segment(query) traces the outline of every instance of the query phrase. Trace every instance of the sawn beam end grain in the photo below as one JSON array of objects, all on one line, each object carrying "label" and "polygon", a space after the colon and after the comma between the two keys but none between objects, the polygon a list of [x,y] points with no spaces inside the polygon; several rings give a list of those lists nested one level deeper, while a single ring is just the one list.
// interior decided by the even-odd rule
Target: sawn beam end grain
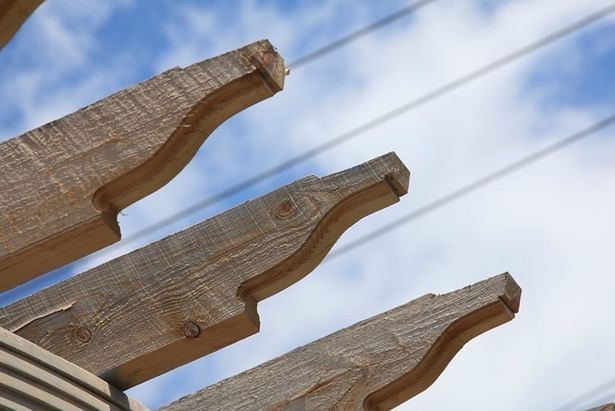
[{"label": "sawn beam end grain", "polygon": [[0,0],[0,49],[2,49],[11,39],[22,25],[43,1],[44,0]]},{"label": "sawn beam end grain", "polygon": [[297,281],[311,271],[322,259],[345,229],[364,216],[397,202],[408,189],[409,172],[393,152],[345,171],[321,178],[309,176],[219,215],[181,232],[97,267],[0,310],[0,325],[103,378],[123,390],[257,332],[259,325],[256,303]]},{"label": "sawn beam end grain", "polygon": [[283,88],[284,62],[268,41],[261,41],[240,49],[184,68],[176,68],[113,95],[67,116],[0,144],[0,291],[13,287],[45,272],[70,262],[119,240],[120,234],[116,219],[118,211],[164,185],[184,167],[207,137],[220,123],[239,111],[272,95]]},{"label": "sawn beam end grain", "polygon": [[215,384],[162,408],[160,411],[226,409],[257,410],[322,410],[339,409],[350,410],[367,409],[378,410],[391,409],[421,392],[431,385],[457,352],[472,338],[513,318],[518,309],[521,290],[509,274],[503,274],[444,295],[426,295],[407,304],[337,332],[238,375]]}]

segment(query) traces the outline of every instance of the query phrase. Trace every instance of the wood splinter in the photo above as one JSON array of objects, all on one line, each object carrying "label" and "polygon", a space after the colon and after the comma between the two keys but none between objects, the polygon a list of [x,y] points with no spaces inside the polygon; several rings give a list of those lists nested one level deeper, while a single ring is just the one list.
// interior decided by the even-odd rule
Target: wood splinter
[{"label": "wood splinter", "polygon": [[175,68],[144,82],[124,90],[64,117],[0,144],[0,266],[0,292],[13,287],[118,241],[121,237],[116,215],[119,211],[164,185],[186,165],[210,133],[225,120],[245,108],[274,94],[283,88],[285,64],[268,41],[260,41],[235,51],[183,68]]},{"label": "wood splinter", "polygon": [[126,389],[255,333],[260,329],[256,302],[275,294],[303,277],[316,267],[343,232],[362,217],[395,203],[407,192],[410,173],[393,152],[350,169],[323,178],[307,177],[221,214],[181,232],[104,264],[0,310],[0,325],[99,376],[121,389]]},{"label": "wood splinter", "polygon": [[472,338],[513,318],[519,307],[521,290],[511,276],[506,273],[444,295],[428,294],[409,303],[337,332],[238,375],[222,381],[164,407],[159,411],[225,409],[242,410],[306,410],[357,409],[380,410],[391,409],[421,392],[431,385],[458,351]]}]

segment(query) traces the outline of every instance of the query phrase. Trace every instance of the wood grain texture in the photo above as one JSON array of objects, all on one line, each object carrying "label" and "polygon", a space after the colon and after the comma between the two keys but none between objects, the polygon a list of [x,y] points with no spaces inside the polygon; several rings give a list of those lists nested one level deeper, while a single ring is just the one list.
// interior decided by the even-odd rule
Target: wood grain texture
[{"label": "wood grain texture", "polygon": [[300,280],[319,263],[344,230],[364,216],[397,202],[407,191],[410,173],[393,152],[360,165],[323,178],[307,177],[219,215],[179,233],[102,265],[0,310],[0,325],[94,373],[123,390],[257,332],[260,325],[255,303]]},{"label": "wood grain texture", "polygon": [[116,218],[120,210],[164,185],[186,165],[209,134],[222,122],[239,111],[277,92],[283,87],[284,69],[283,61],[268,41],[261,41],[232,52],[184,68],[176,68],[104,99],[65,117],[0,144],[0,291],[13,287],[35,276],[70,262],[119,240],[120,232]]},{"label": "wood grain texture", "polygon": [[223,409],[228,410],[326,410],[390,409],[416,395],[431,385],[456,353],[474,336],[512,319],[518,310],[521,290],[509,274],[503,274],[454,292],[442,295],[429,294],[400,307],[349,327],[252,369],[183,398],[161,409],[166,411]]},{"label": "wood grain texture", "polygon": [[129,398],[119,390],[94,375],[18,336],[17,336],[0,327],[0,409],[57,410],[115,410],[146,411],[147,409],[135,400]]},{"label": "wood grain texture", "polygon": [[0,49],[2,49],[11,39],[27,19],[44,0],[0,0]]}]

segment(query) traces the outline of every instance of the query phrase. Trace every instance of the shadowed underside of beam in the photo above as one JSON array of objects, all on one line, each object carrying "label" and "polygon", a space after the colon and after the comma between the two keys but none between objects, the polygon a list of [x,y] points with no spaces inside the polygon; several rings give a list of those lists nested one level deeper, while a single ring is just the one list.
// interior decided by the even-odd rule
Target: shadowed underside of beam
[{"label": "shadowed underside of beam", "polygon": [[345,229],[363,217],[396,202],[408,190],[409,172],[394,153],[390,153],[350,169],[323,178],[307,177],[160,241],[104,264],[0,310],[0,325],[103,378],[123,390],[257,332],[259,325],[256,303],[297,281],[315,268]]},{"label": "shadowed underside of beam", "polygon": [[116,218],[118,211],[164,185],[186,165],[209,134],[222,122],[239,111],[274,94],[283,88],[284,66],[282,60],[268,41],[262,41],[185,68],[176,68],[104,99],[67,116],[0,144],[0,291],[13,287],[43,273],[75,260],[119,240],[120,236]]},{"label": "shadowed underside of beam", "polygon": [[0,0],[0,49],[2,49],[11,39],[27,19],[44,0]]},{"label": "shadowed underside of beam", "polygon": [[166,411],[224,409],[261,410],[391,409],[421,392],[431,385],[453,357],[471,338],[512,319],[518,310],[521,290],[509,274],[503,274],[456,291],[442,295],[426,295],[409,303],[340,331],[238,375],[213,385],[162,408]]}]

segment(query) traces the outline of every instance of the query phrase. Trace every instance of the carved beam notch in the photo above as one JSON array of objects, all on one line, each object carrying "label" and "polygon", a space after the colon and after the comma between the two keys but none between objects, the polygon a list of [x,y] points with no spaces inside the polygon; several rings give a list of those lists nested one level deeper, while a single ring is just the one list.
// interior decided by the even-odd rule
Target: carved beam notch
[{"label": "carved beam notch", "polygon": [[509,274],[503,274],[456,291],[442,295],[428,294],[407,304],[354,325],[231,378],[222,381],[164,407],[159,411],[225,409],[242,410],[329,410],[333,409],[356,410],[362,409],[377,410],[391,409],[428,388],[467,341],[480,334],[512,319],[518,310],[521,290]]},{"label": "carved beam notch", "polygon": [[312,176],[304,178],[169,237],[104,264],[0,310],[0,325],[19,335],[109,381],[118,388],[125,389],[258,332],[259,326],[256,302],[275,294],[303,277],[316,267],[343,232],[362,217],[395,203],[408,191],[409,172],[395,154],[390,153],[350,169],[322,178]]},{"label": "carved beam notch", "polygon": [[284,63],[268,41],[260,41],[235,51],[183,68],[172,69],[156,77],[117,93],[67,116],[0,144],[0,292],[100,249],[120,239],[120,232],[116,218],[119,211],[164,185],[186,165],[210,133],[227,118],[249,106],[276,93],[283,88]]}]

